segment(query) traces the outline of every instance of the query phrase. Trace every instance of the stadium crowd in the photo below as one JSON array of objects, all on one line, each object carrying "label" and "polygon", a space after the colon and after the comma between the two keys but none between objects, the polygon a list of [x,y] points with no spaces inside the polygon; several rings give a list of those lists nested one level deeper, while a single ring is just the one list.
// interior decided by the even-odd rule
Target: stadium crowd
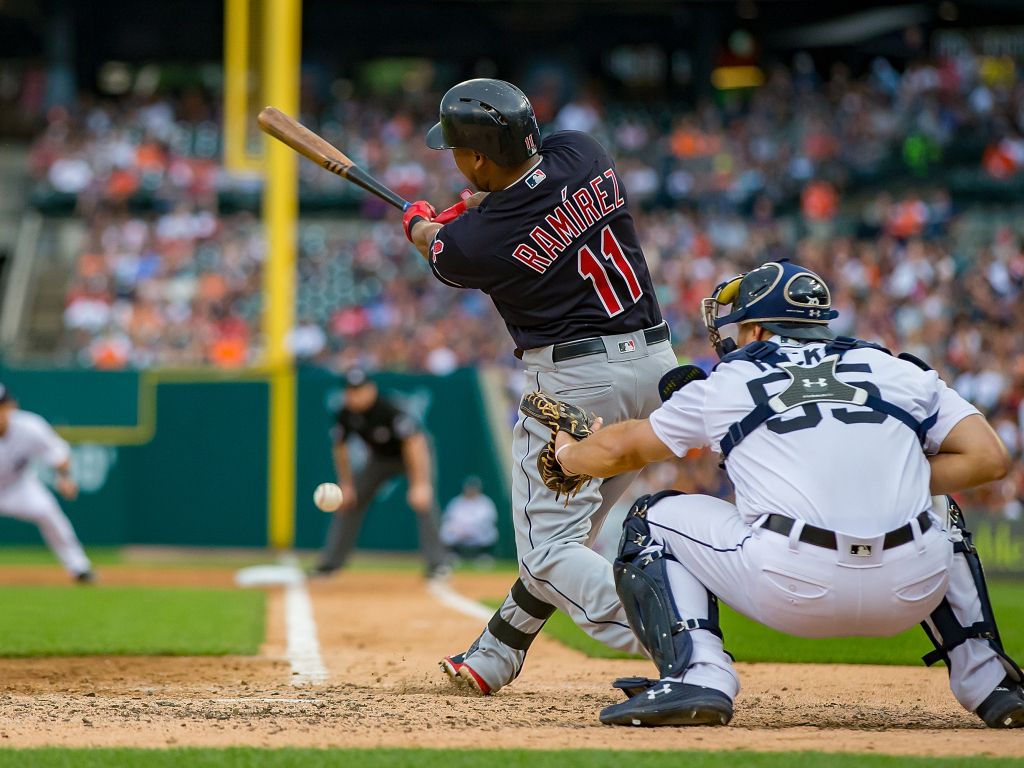
[{"label": "stadium crowd", "polygon": [[[900,73],[879,58],[866,76],[855,78],[839,65],[822,81],[806,60],[770,71],[766,84],[748,97],[705,103],[692,110],[608,108],[592,95],[563,104],[540,97],[537,114],[548,130],[577,129],[594,133],[616,156],[679,357],[713,364],[698,314],[699,301],[722,279],[767,260],[790,256],[821,273],[833,288],[840,332],[882,342],[926,360],[991,417],[1017,458],[1024,454],[1024,260],[1020,232],[1011,226],[978,227],[979,212],[958,207],[947,185],[930,173],[941,166],[965,164],[998,181],[1013,178],[1024,164],[1024,80],[1012,62],[967,57],[911,65]],[[177,97],[82,102],[74,113],[54,112],[32,151],[33,171],[41,193],[70,196],[88,223],[66,298],[64,351],[83,365],[106,367],[200,364],[242,366],[258,360],[261,269],[265,249],[254,214],[220,210],[224,193],[246,188],[252,181],[230,176],[219,163],[219,127],[211,100],[196,92]],[[396,216],[373,198],[354,195],[359,215],[310,215],[300,225],[297,319],[291,345],[301,361],[446,373],[462,365],[495,364],[514,368],[511,344],[487,298],[476,291],[456,292],[434,280],[402,237]],[[436,94],[417,94],[392,105],[355,99],[319,101],[307,92],[303,117],[401,195],[449,205],[461,180],[447,153],[430,152],[421,141],[438,102]],[[353,193],[344,182],[306,162],[301,165],[302,199]],[[1019,517],[1024,473],[1016,472],[988,503]]]}]

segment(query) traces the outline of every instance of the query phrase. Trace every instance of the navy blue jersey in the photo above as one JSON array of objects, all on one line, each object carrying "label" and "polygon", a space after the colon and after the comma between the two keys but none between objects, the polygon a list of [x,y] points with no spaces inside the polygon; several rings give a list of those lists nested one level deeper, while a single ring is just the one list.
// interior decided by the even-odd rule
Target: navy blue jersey
[{"label": "navy blue jersey", "polygon": [[554,134],[544,140],[539,164],[505,190],[490,193],[480,205],[440,229],[430,247],[430,265],[438,279],[459,288],[477,288],[489,294],[519,349],[529,349],[582,338],[632,332],[659,324],[662,318],[632,218],[627,209],[625,191],[608,154],[598,142],[583,133],[567,131]]}]

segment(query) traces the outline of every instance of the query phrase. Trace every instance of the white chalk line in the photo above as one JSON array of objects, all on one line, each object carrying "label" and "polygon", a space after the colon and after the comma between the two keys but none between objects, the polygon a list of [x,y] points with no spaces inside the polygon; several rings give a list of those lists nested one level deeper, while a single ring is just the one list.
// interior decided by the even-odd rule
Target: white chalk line
[{"label": "white chalk line", "polygon": [[306,581],[294,555],[286,555],[281,557],[281,564],[293,568],[300,576],[285,586],[285,617],[287,641],[286,658],[291,668],[291,682],[292,686],[316,685],[325,683],[329,676],[321,656],[312,605],[306,585]]},{"label": "white chalk line", "polygon": [[442,579],[430,579],[427,583],[427,589],[430,594],[445,605],[462,614],[487,621],[495,612],[486,606],[457,592]]}]

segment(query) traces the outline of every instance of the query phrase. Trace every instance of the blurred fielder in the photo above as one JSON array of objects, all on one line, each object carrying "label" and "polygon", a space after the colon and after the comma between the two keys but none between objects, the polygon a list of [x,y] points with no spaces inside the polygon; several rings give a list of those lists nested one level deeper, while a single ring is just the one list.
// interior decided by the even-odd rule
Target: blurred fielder
[{"label": "blurred fielder", "polygon": [[65,499],[74,500],[79,489],[70,474],[70,448],[43,418],[36,414],[20,410],[6,387],[0,383],[0,514],[36,525],[46,543],[73,578],[82,583],[94,581],[91,565],[68,519],[62,511],[54,496],[39,479],[33,465],[37,462],[50,466],[55,471],[55,486]]}]

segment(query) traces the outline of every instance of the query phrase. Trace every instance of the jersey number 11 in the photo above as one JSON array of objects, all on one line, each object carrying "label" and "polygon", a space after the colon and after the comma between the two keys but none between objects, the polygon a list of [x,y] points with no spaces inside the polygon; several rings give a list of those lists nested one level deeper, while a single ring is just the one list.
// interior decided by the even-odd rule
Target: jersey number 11
[{"label": "jersey number 11", "polygon": [[[591,281],[605,310],[610,317],[614,317],[623,311],[623,305],[612,285],[605,267],[588,246],[585,245],[578,250],[578,272],[583,278]],[[640,299],[642,292],[636,274],[624,254],[609,225],[601,229],[600,238],[601,255],[613,266],[625,282],[631,299],[635,303]]]}]

